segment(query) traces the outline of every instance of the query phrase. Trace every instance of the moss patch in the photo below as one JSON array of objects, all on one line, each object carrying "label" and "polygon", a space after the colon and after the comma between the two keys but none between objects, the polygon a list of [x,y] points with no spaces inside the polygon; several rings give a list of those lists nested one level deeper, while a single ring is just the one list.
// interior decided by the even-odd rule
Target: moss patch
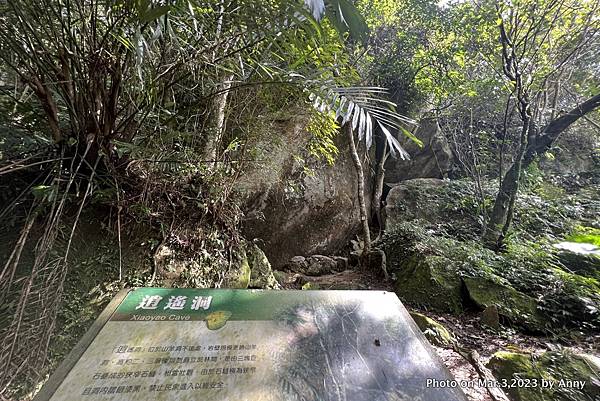
[{"label": "moss patch", "polygon": [[533,298],[517,291],[511,286],[480,277],[472,278],[467,278],[463,278],[470,298],[481,308],[485,308],[495,305],[498,309],[499,314],[511,320],[510,321],[522,326],[528,330],[535,331],[540,331],[545,322],[538,310],[538,302]]},{"label": "moss patch", "polygon": [[574,232],[567,236],[566,240],[570,242],[582,243],[586,243],[595,245],[600,247],[600,229],[589,227],[584,227],[580,226],[575,228]]},{"label": "moss patch", "polygon": [[[600,368],[596,358],[588,355],[582,355],[564,351],[547,352],[536,358],[530,354],[499,352],[493,355],[489,362],[488,366],[496,378],[508,380],[528,379],[537,380],[538,387],[516,386],[510,387],[507,391],[514,401],[543,401],[547,400],[560,401],[591,401],[600,399]],[[555,385],[551,388],[541,388],[540,384],[542,379]],[[584,383],[582,390],[569,385],[577,381]]]},{"label": "moss patch", "polygon": [[276,289],[280,288],[279,284],[273,273],[270,262],[263,251],[255,244],[250,244],[246,252],[248,262],[251,272],[249,287],[253,288],[270,289]]},{"label": "moss patch", "polygon": [[411,316],[419,328],[431,344],[442,347],[449,347],[456,341],[453,335],[440,323],[422,314],[415,312],[410,312]]},{"label": "moss patch", "polygon": [[232,266],[228,272],[225,279],[225,287],[228,288],[241,289],[247,289],[250,282],[251,276],[251,271],[247,254],[244,250],[240,250],[239,252],[237,265]]},{"label": "moss patch", "polygon": [[432,308],[439,311],[457,313],[463,311],[460,275],[453,269],[452,264],[448,259],[438,256],[426,256],[421,258],[415,257],[405,260],[396,276],[396,292],[399,297],[412,303]]}]

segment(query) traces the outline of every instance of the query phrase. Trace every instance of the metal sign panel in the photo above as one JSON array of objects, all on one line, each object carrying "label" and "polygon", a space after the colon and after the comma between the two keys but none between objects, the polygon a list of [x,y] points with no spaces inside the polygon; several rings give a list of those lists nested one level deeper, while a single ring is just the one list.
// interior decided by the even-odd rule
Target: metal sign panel
[{"label": "metal sign panel", "polygon": [[142,288],[119,294],[38,395],[35,401],[99,400],[145,401],[149,400],[256,401],[395,401],[406,400],[443,401],[466,400],[460,389],[428,387],[427,383],[452,379],[394,293],[375,291],[281,291]]}]

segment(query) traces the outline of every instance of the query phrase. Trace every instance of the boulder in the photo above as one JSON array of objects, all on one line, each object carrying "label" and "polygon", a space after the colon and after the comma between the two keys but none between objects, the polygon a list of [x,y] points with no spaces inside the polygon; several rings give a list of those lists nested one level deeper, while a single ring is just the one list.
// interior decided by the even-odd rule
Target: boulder
[{"label": "boulder", "polygon": [[583,173],[597,171],[600,167],[600,160],[598,157],[598,149],[600,149],[600,140],[594,130],[586,129],[575,130],[571,131],[569,135],[561,135],[553,145],[551,150],[543,155],[540,159],[540,167],[554,176],[567,175],[578,175]]},{"label": "boulder", "polygon": [[272,128],[273,136],[263,136],[262,142],[248,144],[255,151],[257,162],[248,164],[248,168],[236,183],[236,190],[242,200],[242,208],[246,215],[243,226],[243,235],[249,239],[262,239],[264,250],[274,269],[281,269],[294,255],[332,254],[344,247],[360,228],[359,210],[356,201],[356,175],[344,136],[337,136],[335,140],[338,152],[335,162],[332,166],[310,154],[310,142],[312,135],[305,132],[306,118],[300,116],[292,120],[276,122]]},{"label": "boulder", "polygon": [[396,184],[392,184],[385,201],[386,205],[384,210],[386,231],[404,222],[413,222],[427,229],[431,229],[438,232],[442,229],[460,238],[471,238],[476,240],[482,226],[478,218],[478,204],[475,186],[470,180],[444,180],[432,178],[419,178],[405,181]]},{"label": "boulder", "polygon": [[[507,384],[514,384],[505,389],[513,401],[592,401],[600,399],[600,359],[591,355],[574,353],[563,350],[546,352],[539,356],[524,353],[498,352],[492,356],[487,366],[498,380],[507,380]],[[542,380],[546,383],[553,383],[552,389],[548,386],[542,389]],[[525,380],[519,383],[519,379]]]},{"label": "boulder", "polygon": [[451,347],[456,341],[453,335],[440,323],[422,314],[415,312],[410,312],[410,315],[431,344],[441,347]]},{"label": "boulder", "polygon": [[318,276],[326,274],[330,274],[338,270],[338,262],[332,258],[322,255],[312,255],[308,257],[307,256],[306,261],[307,267],[305,273],[307,275],[314,276]]},{"label": "boulder", "polygon": [[161,278],[171,280],[179,279],[183,272],[190,269],[190,265],[195,262],[192,260],[179,258],[175,249],[165,244],[160,244],[154,254],[153,259],[157,274]]},{"label": "boulder", "polygon": [[449,183],[441,179],[427,178],[420,178],[401,183],[393,186],[390,190],[386,198],[386,205],[385,209],[386,219],[386,227],[393,227],[398,224],[407,221],[419,219],[429,222],[435,222],[440,220],[440,215],[444,205],[437,204],[435,199],[431,197],[432,193],[443,190]]},{"label": "boulder", "polygon": [[396,279],[395,286],[395,291],[402,300],[442,312],[460,313],[463,309],[461,289],[462,285],[460,275],[454,270],[450,261],[444,257],[432,255],[413,256],[401,262],[400,269],[395,272]]},{"label": "boulder", "polygon": [[239,255],[235,258],[237,263],[233,263],[225,275],[223,283],[223,287],[225,288],[244,289],[248,288],[250,282],[251,276],[251,271],[248,258],[246,252],[242,250]]},{"label": "boulder", "polygon": [[344,270],[344,264],[340,262],[340,261],[330,257],[322,255],[312,255],[307,257],[297,256],[293,257],[285,266],[286,270],[310,276],[318,276]]},{"label": "boulder", "polygon": [[499,316],[498,309],[495,305],[491,305],[483,309],[485,310],[481,313],[480,320],[483,325],[489,327],[496,330],[500,328],[500,321]]},{"label": "boulder", "polygon": [[494,280],[491,278],[473,277],[473,278],[466,277],[463,279],[469,297],[477,306],[483,309],[494,306],[498,309],[498,314],[507,318],[514,324],[521,326],[529,330],[537,332],[542,330],[546,322],[538,310],[538,303],[536,299],[517,291],[509,285],[502,283],[500,279]]},{"label": "boulder", "polygon": [[558,254],[558,258],[561,263],[568,271],[584,276],[594,278],[600,281],[600,247],[593,244],[570,242],[561,242],[553,246],[559,250]]},{"label": "boulder", "polygon": [[419,126],[414,135],[423,142],[423,147],[419,147],[416,143],[408,138],[403,138],[401,142],[403,146],[411,156],[410,160],[406,160],[389,158],[386,164],[386,180],[390,182],[397,182],[410,179],[419,178],[445,178],[452,167],[453,163],[453,153],[444,135],[436,118],[424,118],[419,122]]},{"label": "boulder", "polygon": [[[254,243],[241,243],[239,248],[235,251],[231,263],[227,266],[204,263],[198,255],[186,254],[175,247],[164,244],[159,246],[154,256],[154,263],[156,267],[157,278],[163,280],[162,285],[176,285],[196,286],[202,288],[207,288],[218,286],[225,288],[234,288],[243,289],[248,288],[279,289],[280,286],[273,273],[270,262],[263,251]],[[219,272],[226,270],[222,278]]]},{"label": "boulder", "polygon": [[249,286],[250,288],[271,289],[279,289],[280,285],[274,275],[269,261],[264,252],[255,244],[251,244],[246,251],[248,263],[251,271]]}]

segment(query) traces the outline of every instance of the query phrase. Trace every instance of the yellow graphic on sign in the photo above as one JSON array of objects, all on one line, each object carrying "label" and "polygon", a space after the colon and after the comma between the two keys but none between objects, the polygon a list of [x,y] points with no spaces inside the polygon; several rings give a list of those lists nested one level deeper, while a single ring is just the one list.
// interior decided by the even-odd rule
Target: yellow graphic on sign
[{"label": "yellow graphic on sign", "polygon": [[207,326],[209,330],[217,330],[225,326],[226,322],[232,315],[232,313],[228,311],[216,311],[209,314],[206,319]]}]

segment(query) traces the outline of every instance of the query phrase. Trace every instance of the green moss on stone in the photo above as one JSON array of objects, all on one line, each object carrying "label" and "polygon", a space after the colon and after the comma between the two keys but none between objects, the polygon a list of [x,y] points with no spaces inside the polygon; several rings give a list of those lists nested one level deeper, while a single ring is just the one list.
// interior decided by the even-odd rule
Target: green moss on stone
[{"label": "green moss on stone", "polygon": [[250,282],[251,274],[251,270],[249,264],[248,258],[245,251],[241,251],[239,257],[239,261],[237,267],[232,267],[226,276],[225,285],[228,288],[241,289],[247,289]]},{"label": "green moss on stone", "polygon": [[425,256],[423,257],[414,257],[406,260],[401,269],[397,274],[396,291],[400,298],[420,305],[424,305],[439,311],[458,313],[463,311],[461,293],[461,282],[460,277],[453,268],[451,263],[448,259],[438,256]]},{"label": "green moss on stone", "polygon": [[[600,399],[600,367],[597,358],[589,355],[577,354],[566,351],[553,351],[545,353],[538,357],[529,354],[505,352],[499,352],[493,355],[488,364],[495,377],[500,380],[504,379],[510,383],[515,379],[536,379],[538,387],[516,386],[506,389],[514,401],[591,401]],[[569,387],[568,384],[576,381],[585,383],[583,389]],[[542,379],[555,385],[551,388],[541,388]]]},{"label": "green moss on stone", "polygon": [[251,272],[249,285],[251,288],[272,289],[277,289],[280,287],[278,282],[273,273],[270,262],[262,250],[256,244],[251,244],[246,251],[248,262]]},{"label": "green moss on stone", "polygon": [[577,226],[572,234],[566,237],[567,241],[571,242],[592,244],[600,247],[600,229],[589,227]]},{"label": "green moss on stone", "polygon": [[494,305],[498,308],[499,314],[508,318],[513,322],[521,325],[530,330],[537,331],[542,331],[545,323],[543,317],[539,314],[537,300],[518,291],[508,285],[485,278],[469,278],[465,277],[464,282],[469,296],[479,307],[484,308]]},{"label": "green moss on stone", "polygon": [[442,347],[450,347],[455,341],[454,336],[440,323],[422,314],[415,312],[410,312],[411,316],[419,328],[431,344]]}]

